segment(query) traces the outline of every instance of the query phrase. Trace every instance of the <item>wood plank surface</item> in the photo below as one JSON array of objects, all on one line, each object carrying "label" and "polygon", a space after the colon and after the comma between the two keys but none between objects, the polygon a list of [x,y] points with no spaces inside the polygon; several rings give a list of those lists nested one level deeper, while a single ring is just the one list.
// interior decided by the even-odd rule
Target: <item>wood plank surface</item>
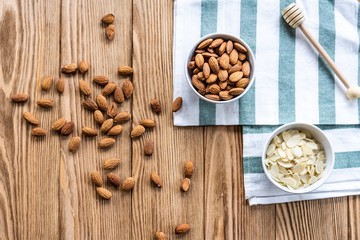
[{"label": "wood plank surface", "polygon": [[[173,1],[110,0],[44,1],[9,0],[0,2],[0,142],[0,239],[153,239],[155,231],[162,230],[170,239],[360,239],[360,196],[263,206],[249,207],[245,199],[242,164],[242,146],[241,127],[174,127],[171,109],[173,86],[172,81]],[[131,122],[123,124],[124,130],[110,150],[100,151],[97,147],[98,140],[104,137],[88,138],[81,135],[81,128],[85,126],[97,128],[90,111],[84,109],[81,104],[84,97],[79,92],[79,79],[85,79],[93,89],[92,99],[103,89],[91,82],[94,75],[105,75],[120,86],[128,78],[119,76],[116,71],[119,65],[133,66],[135,72],[131,79],[135,88],[133,98],[119,105],[119,111],[129,111],[133,116]],[[101,169],[102,160],[111,157],[118,157],[122,159],[121,165],[113,171],[123,180],[132,175],[137,181],[132,193],[118,190],[106,183],[106,187],[114,194],[110,201],[100,200],[89,178],[90,171],[99,170],[104,178],[108,172]],[[68,143],[71,137],[61,137],[50,130],[52,122],[61,117],[75,121],[75,130],[72,136],[81,136],[82,144],[76,153],[68,153]],[[30,136],[31,127],[21,118],[24,111],[33,112],[39,119],[42,127],[49,130],[46,138],[35,138]],[[47,75],[53,76],[56,81],[62,75],[65,79],[65,91],[61,96],[53,89],[47,93],[40,89],[41,78]],[[83,59],[90,63],[90,70],[87,74],[63,75],[58,72],[62,64],[77,62]],[[183,176],[183,164],[188,159],[194,160],[195,168],[189,192],[183,193],[178,189]],[[114,41],[108,41],[104,34],[104,27],[100,22],[101,16],[111,12],[116,15],[116,35]],[[153,129],[147,129],[142,138],[130,140],[130,130],[144,118],[153,118],[158,125]],[[12,104],[9,97],[16,92],[24,92],[30,94],[30,101],[24,104]],[[36,101],[43,97],[54,97],[55,107],[49,111],[36,106]],[[149,176],[152,171],[158,172],[164,182],[162,190],[151,185]],[[160,100],[163,111],[160,115],[153,114],[148,103],[153,96]],[[155,144],[154,154],[148,158],[143,155],[144,141],[151,138]],[[184,236],[174,235],[174,228],[181,223],[191,224],[191,231]]]}]

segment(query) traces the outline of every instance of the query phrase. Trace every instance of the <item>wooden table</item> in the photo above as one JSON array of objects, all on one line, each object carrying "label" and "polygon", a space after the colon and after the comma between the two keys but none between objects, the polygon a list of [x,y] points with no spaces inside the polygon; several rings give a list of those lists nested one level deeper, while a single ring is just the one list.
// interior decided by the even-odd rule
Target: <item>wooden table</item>
[{"label": "wooden table", "polygon": [[[244,197],[242,165],[241,161],[242,147],[241,127],[174,127],[171,109],[172,95],[172,77],[173,1],[169,0],[113,0],[45,1],[7,0],[0,3],[0,85],[0,239],[152,239],[155,230],[162,230],[172,239],[360,239],[360,197],[350,197],[264,206],[249,207]],[[30,136],[31,127],[21,118],[24,111],[34,112],[40,119],[42,128],[50,129],[53,121],[61,117],[74,120],[76,127],[74,135],[80,135],[82,126],[96,127],[91,114],[80,105],[83,97],[79,94],[78,81],[83,78],[90,83],[93,75],[106,75],[119,84],[125,80],[117,74],[117,67],[121,64],[134,66],[135,72],[133,79],[135,91],[132,99],[120,105],[120,110],[129,111],[133,114],[132,122],[124,124],[124,130],[113,148],[107,151],[98,151],[97,139],[83,138],[79,151],[74,154],[69,153],[67,149],[69,137],[61,137],[52,132],[41,140]],[[101,170],[101,163],[104,158],[119,156],[124,161],[116,171],[122,179],[133,175],[137,181],[135,188],[132,192],[122,192],[108,186],[114,197],[109,201],[99,200],[89,178],[89,173],[94,170]],[[79,61],[84,58],[91,64],[90,71],[83,76],[79,74],[66,76],[65,94],[60,95],[53,89],[49,92],[40,91],[41,77],[48,75],[58,78],[60,65]],[[178,187],[182,177],[183,162],[192,158],[196,167],[190,192],[181,194]],[[157,123],[156,128],[146,132],[142,139],[130,141],[130,127],[136,125],[141,118],[154,118]],[[106,40],[100,18],[109,11],[116,14],[116,38],[111,42]],[[23,105],[11,104],[10,95],[16,92],[27,92],[31,97],[31,101]],[[55,107],[50,110],[41,109],[34,104],[38,98],[54,97]],[[160,191],[150,184],[149,175],[155,169],[163,179],[164,187]],[[186,222],[192,226],[191,232],[178,238],[173,234],[175,225]],[[145,139],[153,139],[156,147],[153,157],[143,157],[143,144]],[[149,100],[154,97],[160,98],[163,109],[162,115],[154,115],[149,106]],[[95,96],[101,88],[92,84]]]}]

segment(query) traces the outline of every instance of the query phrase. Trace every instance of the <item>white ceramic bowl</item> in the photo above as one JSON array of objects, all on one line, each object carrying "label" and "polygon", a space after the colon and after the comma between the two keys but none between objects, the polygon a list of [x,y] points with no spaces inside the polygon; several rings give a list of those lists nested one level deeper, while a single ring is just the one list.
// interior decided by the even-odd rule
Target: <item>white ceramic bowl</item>
[{"label": "white ceramic bowl", "polygon": [[[278,128],[274,131],[266,142],[263,149],[262,154],[262,163],[263,169],[265,173],[268,178],[274,185],[283,190],[287,192],[294,193],[300,193],[298,194],[310,192],[319,187],[326,181],[330,174],[334,166],[334,152],[331,144],[329,140],[323,131],[314,125],[305,123],[294,122],[292,123],[286,124]],[[326,157],[325,165],[326,164],[323,174],[322,178],[321,178],[310,186],[300,189],[295,189],[293,190],[284,186],[283,186],[274,180],[271,175],[265,164],[266,154],[267,149],[273,138],[277,135],[286,130],[291,130],[289,129],[308,130],[312,134],[313,138],[315,138],[319,143],[323,145]]]},{"label": "white ceramic bowl", "polygon": [[[247,46],[246,42],[239,38],[229,34],[221,33],[213,33],[203,37],[197,41],[189,52],[186,59],[185,66],[185,74],[188,82],[190,86],[193,91],[197,96],[205,101],[210,102],[216,104],[222,104],[231,102],[239,100],[242,97],[248,92],[252,85],[254,81],[255,73],[255,60],[254,55],[252,51],[248,45]],[[210,38],[214,39],[218,38],[222,38],[225,40],[231,40],[234,42],[238,42],[242,44],[248,51],[247,53],[248,55],[248,60],[250,64],[251,69],[249,79],[250,80],[248,86],[246,87],[244,92],[238,96],[226,101],[217,101],[211,100],[205,97],[199,93],[198,92],[193,85],[191,81],[191,76],[187,66],[194,54],[194,52],[199,44],[204,40]]]}]

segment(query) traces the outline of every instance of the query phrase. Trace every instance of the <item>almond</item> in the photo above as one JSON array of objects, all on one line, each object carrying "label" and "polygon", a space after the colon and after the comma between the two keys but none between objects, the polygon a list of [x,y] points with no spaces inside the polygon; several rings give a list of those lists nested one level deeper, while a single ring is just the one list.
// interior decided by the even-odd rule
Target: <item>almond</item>
[{"label": "almond", "polygon": [[233,49],[233,42],[230,40],[228,40],[226,44],[226,50],[227,54],[230,54]]},{"label": "almond", "polygon": [[248,78],[250,75],[250,65],[248,61],[247,61],[243,63],[242,67],[242,71],[245,78]]},{"label": "almond", "polygon": [[242,71],[240,71],[232,73],[229,77],[229,81],[233,83],[235,83],[240,80],[243,76],[244,75]]},{"label": "almond", "polygon": [[51,128],[53,129],[51,130],[57,131],[61,131],[61,129],[65,126],[66,122],[65,118],[61,118],[57,120],[53,123]]},{"label": "almond", "polygon": [[242,45],[239,43],[235,42],[234,44],[234,48],[240,52],[243,53],[247,53],[247,49]]},{"label": "almond", "polygon": [[131,132],[131,138],[135,138],[139,137],[145,132],[145,128],[141,125],[137,125],[139,126],[134,127],[132,131]]},{"label": "almond", "polygon": [[157,173],[153,171],[150,175],[150,178],[154,185],[155,184],[158,188],[162,188],[162,181],[160,177]]},{"label": "almond", "polygon": [[153,112],[160,114],[161,112],[161,106],[159,100],[155,98],[154,98],[150,100],[150,105]]},{"label": "almond", "polygon": [[188,63],[188,69],[191,70],[195,69],[196,66],[195,61],[192,61]]},{"label": "almond", "polygon": [[210,68],[213,73],[217,74],[219,70],[220,69],[219,64],[215,57],[210,57],[209,61],[208,61]]},{"label": "almond", "polygon": [[133,72],[134,72],[132,67],[128,66],[121,65],[120,67],[119,65],[118,72],[120,75],[129,76],[133,74]]},{"label": "almond", "polygon": [[211,100],[216,101],[220,101],[220,97],[218,95],[212,94],[206,94],[205,97]]},{"label": "almond", "polygon": [[114,39],[115,35],[115,26],[112,24],[111,24],[107,26],[105,30],[105,34],[107,38],[107,39],[112,40]]},{"label": "almond", "polygon": [[229,94],[229,91],[223,91],[219,92],[219,95],[220,99],[225,100],[229,100],[233,98],[233,96]]},{"label": "almond", "polygon": [[229,67],[229,55],[226,53],[225,53],[220,57],[219,62],[219,64],[221,68],[226,69]]},{"label": "almond", "polygon": [[190,231],[190,226],[191,225],[187,224],[183,223],[185,224],[179,224],[175,229],[175,234],[182,234],[186,233]]},{"label": "almond", "polygon": [[116,168],[121,162],[121,160],[117,158],[109,158],[111,159],[106,159],[103,163],[103,169],[110,170]]},{"label": "almond", "polygon": [[213,41],[212,42],[209,46],[209,48],[215,48],[220,46],[224,41],[223,39],[219,38],[217,39],[216,39]]},{"label": "almond", "polygon": [[236,87],[239,88],[246,88],[248,85],[250,81],[249,78],[244,78],[240,79],[236,84]]},{"label": "almond", "polygon": [[247,56],[247,55],[243,53],[239,53],[238,55],[238,59],[241,61],[242,61],[246,60]]},{"label": "almond", "polygon": [[101,75],[97,75],[99,76],[94,76],[93,78],[93,82],[97,83],[97,84],[102,86],[106,85],[109,81],[109,78],[105,76]]},{"label": "almond", "polygon": [[84,60],[81,60],[79,63],[78,68],[80,72],[81,73],[83,74],[87,72],[89,68],[89,64]]},{"label": "almond", "polygon": [[89,137],[94,137],[98,135],[97,131],[95,129],[88,127],[83,127],[82,130],[82,134]]},{"label": "almond", "polygon": [[111,172],[107,174],[107,178],[108,182],[109,182],[113,185],[117,187],[121,186],[120,185],[120,179],[115,173]]},{"label": "almond", "polygon": [[46,98],[38,100],[36,104],[41,107],[45,108],[49,108],[53,107],[53,100],[51,99],[44,99]]},{"label": "almond", "polygon": [[237,96],[243,93],[244,91],[244,89],[242,88],[233,88],[229,90],[229,94],[233,96]]},{"label": "almond", "polygon": [[144,146],[144,154],[148,156],[151,156],[153,154],[154,150],[154,142],[151,140],[149,139],[145,141]]},{"label": "almond", "polygon": [[94,119],[96,123],[100,125],[101,124],[104,122],[104,118],[103,114],[100,110],[96,110],[95,112],[94,110]]},{"label": "almond", "polygon": [[39,121],[34,115],[29,112],[24,112],[23,116],[25,120],[29,123],[33,125],[39,125]]},{"label": "almond", "polygon": [[172,106],[172,111],[175,112],[179,111],[181,109],[183,100],[182,97],[178,97],[173,101]]},{"label": "almond", "polygon": [[155,234],[155,240],[166,240],[166,236],[165,233],[161,232],[162,231],[157,231]]},{"label": "almond", "polygon": [[[198,77],[194,75],[192,78],[192,83],[195,88],[199,90],[199,92],[205,92],[205,84],[196,78]],[[209,76],[208,80],[210,78]]]},{"label": "almond", "polygon": [[206,62],[205,62],[203,66],[203,74],[205,78],[208,78],[209,77],[211,72],[209,64]]},{"label": "almond", "polygon": [[201,69],[202,69],[204,62],[204,58],[202,54],[196,54],[195,59],[196,66]]},{"label": "almond", "polygon": [[48,91],[52,86],[53,84],[53,78],[50,76],[47,76],[43,77],[43,78],[41,82],[41,86],[42,90]]},{"label": "almond", "polygon": [[22,93],[19,93],[12,95],[11,98],[12,101],[18,103],[23,103],[28,101],[29,97],[27,94]]},{"label": "almond", "polygon": [[112,196],[111,192],[108,190],[102,187],[97,187],[97,189],[96,190],[98,195],[102,198],[106,200],[109,200]]},{"label": "almond", "polygon": [[209,58],[213,57],[217,58],[219,56],[217,54],[213,53],[206,52],[202,54],[204,57],[205,58]]},{"label": "almond", "polygon": [[236,64],[230,68],[228,72],[228,74],[230,74],[231,76],[232,73],[240,71],[242,68],[242,63],[241,65],[237,64]]},{"label": "almond", "polygon": [[211,73],[208,79],[206,79],[206,83],[211,84],[216,82],[218,78],[218,76],[217,75],[212,73],[212,75]]},{"label": "almond", "polygon": [[238,59],[238,53],[236,49],[233,49],[230,54],[229,57],[230,64],[235,65],[237,63]]},{"label": "almond", "polygon": [[110,138],[103,138],[105,139],[101,139],[98,143],[98,147],[101,149],[105,149],[111,147],[113,144],[114,146],[115,140],[116,139]]},{"label": "almond", "polygon": [[118,109],[117,104],[114,102],[113,102],[108,106],[107,111],[107,115],[112,118],[113,118],[117,115],[118,111],[117,113]]},{"label": "almond", "polygon": [[128,191],[134,188],[136,180],[135,182],[135,179],[132,177],[128,177],[123,183],[121,187],[122,190],[127,191]]},{"label": "almond", "polygon": [[92,172],[90,175],[91,180],[94,184],[95,185],[99,187],[103,186],[103,180],[99,172]]},{"label": "almond", "polygon": [[117,86],[114,92],[114,101],[118,103],[123,103],[124,101],[124,94],[122,90],[119,86]]},{"label": "almond", "polygon": [[77,136],[73,137],[72,137],[69,142],[68,147],[68,148],[70,152],[74,152],[79,148],[81,140],[81,138]]},{"label": "almond", "polygon": [[198,45],[197,49],[203,49],[209,46],[213,41],[213,39],[209,38],[210,39],[206,39],[203,41]]},{"label": "almond", "polygon": [[143,127],[151,128],[156,126],[156,122],[154,120],[150,119],[144,119],[140,120],[140,125],[145,126]]},{"label": "almond", "polygon": [[96,97],[96,102],[98,106],[99,109],[103,111],[107,111],[109,105],[106,98],[101,94],[98,94]]},{"label": "almond", "polygon": [[194,75],[199,73],[200,71],[200,69],[199,68],[195,68],[193,71],[193,73]]},{"label": "almond", "polygon": [[187,192],[189,190],[190,186],[190,179],[188,178],[184,178],[186,179],[183,179],[180,186],[180,190],[184,192]]},{"label": "almond", "polygon": [[100,129],[101,132],[105,133],[109,131],[110,129],[111,128],[112,128],[114,122],[112,118],[105,120],[101,126]]},{"label": "almond", "polygon": [[79,88],[80,92],[86,96],[89,96],[91,94],[92,90],[88,83],[86,81],[82,80],[80,80],[79,83]]},{"label": "almond", "polygon": [[220,85],[215,84],[213,84],[209,86],[209,92],[213,94],[218,94],[221,90],[219,86]]},{"label": "almond", "polygon": [[219,46],[218,50],[218,54],[221,56],[225,53],[226,47],[226,42],[224,42]]},{"label": "almond", "polygon": [[128,98],[130,98],[132,96],[133,92],[133,85],[131,81],[129,80],[127,80],[123,83],[122,88],[123,92],[125,97]]},{"label": "almond", "polygon": [[73,132],[74,128],[74,122],[72,121],[68,122],[61,128],[60,134],[65,136],[69,135]]},{"label": "almond", "polygon": [[221,69],[220,71],[219,69],[218,75],[218,79],[221,81],[226,81],[228,78],[228,71],[226,70]]},{"label": "almond", "polygon": [[108,14],[107,14],[101,18],[101,22],[105,24],[112,24],[115,20],[115,15],[111,13],[110,13]]},{"label": "almond", "polygon": [[108,82],[110,83],[106,84],[102,91],[102,94],[105,96],[107,96],[113,93],[115,90],[117,86],[114,82]]},{"label": "almond", "polygon": [[223,90],[227,87],[228,83],[227,81],[220,81],[219,84],[220,88]]},{"label": "almond", "polygon": [[75,73],[77,69],[77,64],[75,63],[69,63],[71,64],[66,64],[62,66],[61,65],[60,71],[63,73]]},{"label": "almond", "polygon": [[85,108],[91,111],[94,111],[98,109],[98,107],[94,100],[93,100],[90,98],[86,98],[83,100],[83,104],[84,108]]},{"label": "almond", "polygon": [[129,121],[131,118],[131,114],[129,112],[125,111],[118,113],[114,118],[114,122],[117,123],[121,123]]},{"label": "almond", "polygon": [[107,133],[107,135],[111,136],[115,136],[121,134],[121,133],[123,130],[123,129],[121,125],[115,125],[117,126],[113,126]]},{"label": "almond", "polygon": [[184,165],[184,174],[186,178],[191,178],[192,174],[193,176],[194,169],[194,165],[192,161],[191,160],[187,160]]},{"label": "almond", "polygon": [[59,94],[62,94],[64,91],[65,87],[65,83],[64,78],[60,77],[56,83],[56,89]]},{"label": "almond", "polygon": [[47,132],[46,130],[40,127],[35,127],[37,128],[33,128],[31,132],[32,137],[33,136],[37,136],[39,137],[41,136],[45,136]]}]

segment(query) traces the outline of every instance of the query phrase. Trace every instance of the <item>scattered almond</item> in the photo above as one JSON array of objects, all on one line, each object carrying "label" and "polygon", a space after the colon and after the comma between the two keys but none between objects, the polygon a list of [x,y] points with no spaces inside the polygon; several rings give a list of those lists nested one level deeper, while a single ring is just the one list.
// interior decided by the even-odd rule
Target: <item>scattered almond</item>
[{"label": "scattered almond", "polygon": [[124,95],[126,98],[130,98],[132,96],[133,92],[134,88],[133,90],[133,85],[131,81],[130,80],[126,80],[123,84],[122,86],[122,90],[124,94]]},{"label": "scattered almond", "polygon": [[186,178],[182,180],[180,188],[181,191],[186,192],[189,190],[190,186],[190,179],[188,178]]},{"label": "scattered almond", "polygon": [[92,172],[90,175],[91,180],[94,184],[95,185],[99,187],[103,186],[103,180],[99,172]]},{"label": "scattered almond", "polygon": [[44,99],[46,98],[38,100],[36,104],[41,107],[46,108],[52,108],[53,106],[53,100],[51,99]]},{"label": "scattered almond", "polygon": [[183,223],[185,224],[179,224],[175,229],[175,234],[182,234],[186,233],[190,231],[190,226],[191,225],[187,224]]},{"label": "scattered almond", "polygon": [[154,142],[151,140],[149,139],[145,141],[144,146],[144,154],[149,156],[153,154],[154,150]]},{"label": "scattered almond", "polygon": [[18,103],[22,103],[27,102],[29,98],[28,94],[20,93],[19,93],[12,95],[11,98],[12,101]]},{"label": "scattered almond", "polygon": [[115,173],[111,172],[107,174],[107,178],[108,182],[109,182],[113,185],[117,187],[121,186],[120,185],[120,179]]},{"label": "scattered almond", "polygon": [[152,111],[159,114],[161,113],[161,106],[159,100],[155,98],[153,98],[152,100],[151,98],[150,104]]},{"label": "scattered almond", "polygon": [[105,133],[107,132],[112,128],[114,121],[112,118],[108,118],[110,119],[105,120],[101,126],[100,129],[101,132]]},{"label": "scattered almond", "polygon": [[91,111],[94,111],[98,109],[98,105],[95,102],[95,101],[90,98],[86,98],[83,100],[83,104],[84,108],[85,108]]},{"label": "scattered almond", "polygon": [[74,122],[72,121],[68,122],[61,128],[60,134],[65,136],[69,135],[73,132],[74,128]]},{"label": "scattered almond", "polygon": [[159,188],[162,188],[162,181],[160,177],[157,173],[153,171],[150,175],[150,178],[153,183]]},{"label": "scattered almond", "polygon": [[121,187],[122,190],[127,191],[128,191],[134,188],[135,184],[135,179],[132,177],[128,177],[123,183]]},{"label": "scattered almond", "polygon": [[47,91],[52,87],[53,83],[53,78],[50,76],[47,76],[43,77],[43,78],[41,82],[41,88],[46,91]]},{"label": "scattered almond", "polygon": [[89,96],[91,94],[92,90],[90,86],[86,81],[82,80],[80,80],[79,83],[79,88],[80,92],[86,96]]},{"label": "scattered almond", "polygon": [[113,40],[115,36],[115,26],[112,24],[111,24],[107,26],[105,30],[105,34],[106,36],[109,40]]},{"label": "scattered almond", "polygon": [[115,15],[111,13],[109,13],[102,17],[101,22],[105,24],[112,24],[115,20]]},{"label": "scattered almond", "polygon": [[147,128],[151,128],[156,126],[156,122],[154,120],[150,119],[144,119],[140,120],[140,125],[141,125]]},{"label": "scattered almond", "polygon": [[181,109],[183,100],[182,97],[177,97],[173,102],[172,107],[172,111],[175,112],[176,112]]},{"label": "scattered almond", "polygon": [[53,129],[51,130],[57,131],[61,131],[61,129],[65,126],[66,122],[65,118],[61,118],[57,120],[53,123],[51,128]]},{"label": "scattered almond", "polygon": [[121,65],[120,67],[119,65],[118,72],[121,75],[128,76],[133,74],[133,68],[129,66],[127,66]]},{"label": "scattered almond", "polygon": [[93,78],[93,82],[97,83],[97,84],[102,86],[106,85],[109,81],[109,78],[105,76],[101,75],[97,75],[99,76],[94,76]]},{"label": "scattered almond", "polygon": [[108,82],[110,83],[106,84],[102,91],[102,94],[105,96],[107,96],[113,93],[115,90],[117,86],[114,82]]},{"label": "scattered almond", "polygon": [[99,110],[95,110],[94,113],[94,119],[96,123],[100,125],[101,124],[104,122],[104,118],[103,113]]},{"label": "scattered almond", "polygon": [[73,137],[72,137],[69,142],[68,147],[68,148],[70,152],[74,152],[79,148],[81,140],[81,138],[77,136]]},{"label": "scattered almond", "polygon": [[107,135],[111,136],[115,136],[121,134],[121,133],[123,130],[123,129],[121,125],[115,125],[117,126],[113,126],[107,133]]},{"label": "scattered almond", "polygon": [[141,125],[137,125],[139,126],[134,127],[132,131],[131,132],[131,138],[135,138],[139,137],[145,132],[145,128]]},{"label": "scattered almond", "polygon": [[187,160],[184,165],[184,174],[186,178],[191,178],[192,174],[193,176],[194,169],[194,165],[192,161],[191,160]]},{"label": "scattered almond", "polygon": [[117,86],[114,92],[114,101],[118,103],[123,103],[124,101],[124,94],[122,90],[119,86]]},{"label": "scattered almond", "polygon": [[61,65],[60,71],[63,73],[75,73],[77,70],[77,64],[75,63],[69,63],[71,64],[66,64],[62,66]]},{"label": "scattered almond", "polygon": [[105,139],[101,139],[98,143],[98,147],[101,149],[105,149],[111,147],[113,144],[114,146],[115,140],[116,139],[110,138],[103,138]]},{"label": "scattered almond", "polygon": [[106,159],[103,163],[103,169],[110,170],[116,168],[121,162],[121,160],[117,158],[109,158],[111,159]]},{"label": "scattered almond", "polygon": [[65,87],[65,83],[64,78],[60,77],[56,83],[56,89],[59,94],[62,94],[64,91]]},{"label": "scattered almond", "polygon": [[88,62],[84,61],[86,60],[81,60],[79,63],[78,68],[80,72],[81,73],[83,74],[87,72],[89,68],[89,66]]},{"label": "scattered almond", "polygon": [[114,118],[114,122],[117,123],[121,123],[129,121],[131,118],[131,114],[129,112],[125,111],[118,113]]},{"label": "scattered almond", "polygon": [[94,137],[98,135],[97,131],[95,129],[88,127],[83,127],[82,130],[82,134],[89,137]]},{"label": "scattered almond", "polygon": [[118,108],[116,103],[114,102],[113,102],[109,105],[108,106],[107,111],[107,115],[112,118],[113,118],[117,115],[118,111]]},{"label": "scattered almond", "polygon": [[99,109],[103,111],[107,111],[109,105],[106,98],[101,94],[98,94],[96,97],[96,102],[98,106]]},{"label": "scattered almond", "polygon": [[102,198],[106,200],[109,200],[112,196],[111,192],[108,190],[102,187],[98,187],[96,190],[98,195]]},{"label": "scattered almond", "polygon": [[29,123],[33,125],[39,125],[39,121],[34,115],[29,112],[24,112],[23,116],[25,120]]},{"label": "scattered almond", "polygon": [[33,136],[41,137],[39,136],[45,136],[47,132],[46,130],[40,127],[35,127],[37,128],[33,128],[31,134]]}]

